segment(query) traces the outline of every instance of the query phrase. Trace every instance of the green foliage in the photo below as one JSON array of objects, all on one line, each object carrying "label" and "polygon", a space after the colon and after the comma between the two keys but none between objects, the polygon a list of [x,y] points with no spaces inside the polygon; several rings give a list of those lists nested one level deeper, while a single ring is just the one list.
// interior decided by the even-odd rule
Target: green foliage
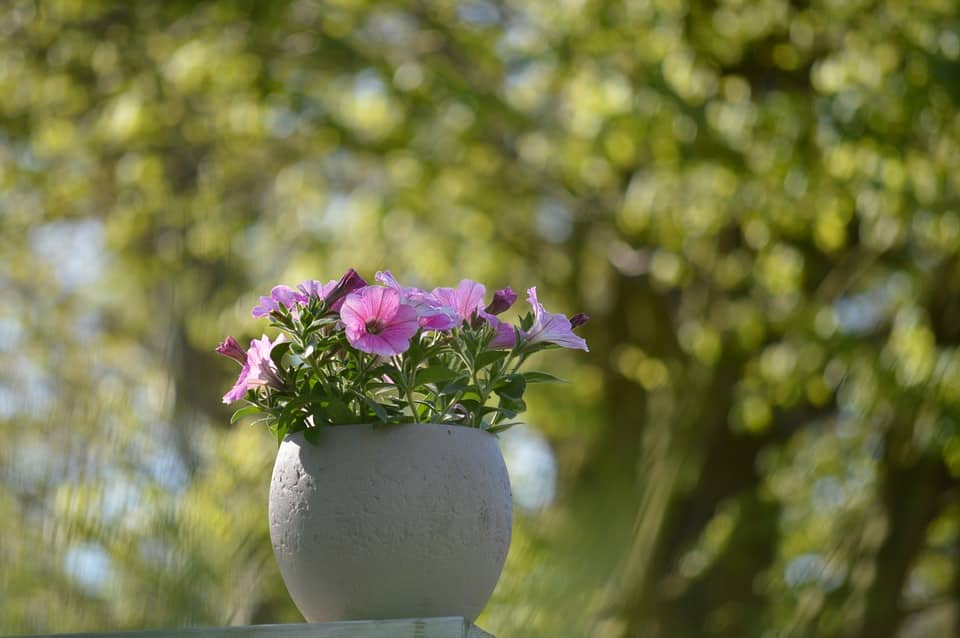
[{"label": "green foliage", "polygon": [[[871,636],[957,634],[960,443],[960,11],[948,0],[444,3],[290,2],[142,3],[13,0],[0,4],[0,358],[0,634],[295,620],[270,555],[265,512],[271,445],[261,430],[232,426],[217,398],[231,380],[208,346],[243,322],[256,289],[354,267],[371,272],[388,264],[415,283],[465,276],[523,287],[537,281],[559,308],[589,311],[590,357],[544,353],[551,371],[570,381],[529,392],[530,422],[548,437],[559,465],[559,497],[546,511],[520,512],[505,575],[480,625],[502,636]],[[518,406],[516,378],[490,391],[504,415]],[[479,390],[456,378],[430,381],[480,404]],[[346,407],[331,403],[321,407],[338,420]]]}]

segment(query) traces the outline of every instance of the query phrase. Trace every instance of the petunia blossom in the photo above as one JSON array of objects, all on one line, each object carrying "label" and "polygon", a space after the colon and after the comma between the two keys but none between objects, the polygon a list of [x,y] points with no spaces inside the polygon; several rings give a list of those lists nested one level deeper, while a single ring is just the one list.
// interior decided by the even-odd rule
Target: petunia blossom
[{"label": "petunia blossom", "polygon": [[222,400],[224,404],[229,404],[241,400],[246,394],[249,389],[247,382],[247,378],[249,374],[249,365],[244,363],[239,376],[233,387],[224,395]]},{"label": "petunia blossom", "polygon": [[331,280],[325,284],[315,279],[303,281],[296,288],[308,298],[316,298],[323,299],[332,292],[337,283],[337,280]]},{"label": "petunia blossom", "polygon": [[227,404],[238,401],[244,397],[249,390],[263,386],[282,388],[283,383],[278,374],[278,369],[271,357],[271,353],[274,347],[285,340],[282,333],[273,343],[265,334],[258,340],[252,340],[249,348],[245,354],[245,360],[239,376],[234,386],[223,398],[223,402]]},{"label": "petunia blossom", "polygon": [[367,286],[347,295],[340,309],[341,320],[343,321],[348,342],[355,348],[362,351],[387,357],[405,352],[409,348],[410,340],[420,328],[416,310],[411,306],[401,302],[400,293],[393,289],[376,286]]},{"label": "petunia blossom", "polygon": [[233,336],[227,336],[225,340],[216,347],[216,352],[222,355],[235,360],[242,365],[245,365],[247,361],[247,354]]},{"label": "petunia blossom", "polygon": [[271,291],[270,296],[261,296],[259,305],[252,310],[252,317],[259,318],[267,316],[272,312],[280,310],[281,306],[285,307],[289,310],[293,310],[297,304],[304,304],[308,302],[308,297],[304,294],[284,285],[277,285]]},{"label": "petunia blossom", "polygon": [[570,320],[563,314],[547,312],[537,298],[536,287],[531,287],[528,291],[528,301],[533,308],[534,314],[534,320],[529,330],[525,331],[524,336],[526,341],[531,344],[542,343],[549,343],[564,347],[589,351],[585,340],[573,333]]},{"label": "petunia blossom", "polygon": [[413,287],[402,287],[389,270],[376,272],[375,279],[399,293],[401,302],[411,306],[416,310],[420,326],[427,330],[444,331],[449,330],[459,325],[461,321],[455,310],[445,305],[432,293]]},{"label": "petunia blossom", "polygon": [[481,310],[478,315],[487,322],[494,331],[494,335],[487,347],[497,350],[506,349],[512,349],[516,341],[516,330],[514,326],[506,322],[501,321],[495,316],[489,313],[485,310]]},{"label": "petunia blossom", "polygon": [[485,285],[464,278],[459,284],[457,288],[436,288],[431,292],[440,302],[454,310],[461,321],[472,322],[475,314],[483,308],[483,300],[486,293]]}]

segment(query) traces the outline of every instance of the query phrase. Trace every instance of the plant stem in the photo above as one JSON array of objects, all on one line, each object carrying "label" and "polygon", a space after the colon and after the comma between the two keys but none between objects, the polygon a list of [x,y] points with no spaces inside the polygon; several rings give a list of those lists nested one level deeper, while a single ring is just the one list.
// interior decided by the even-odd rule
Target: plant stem
[{"label": "plant stem", "polygon": [[525,353],[520,355],[517,360],[516,364],[511,372],[513,374],[517,373],[519,369],[530,355]]},{"label": "plant stem", "polygon": [[[416,367],[415,361],[412,366],[408,364],[407,360],[403,359],[397,354],[394,358],[394,364],[400,372],[400,377],[396,382],[411,411],[411,415],[415,423],[419,423],[416,406],[414,402],[413,391],[415,381]],[[407,368],[412,368],[408,372]]]}]

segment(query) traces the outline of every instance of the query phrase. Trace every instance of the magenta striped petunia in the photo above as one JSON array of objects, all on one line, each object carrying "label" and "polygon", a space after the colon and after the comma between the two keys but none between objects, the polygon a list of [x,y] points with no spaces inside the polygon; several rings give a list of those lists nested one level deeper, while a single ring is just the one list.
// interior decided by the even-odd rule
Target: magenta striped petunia
[{"label": "magenta striped petunia", "polygon": [[388,357],[405,352],[409,348],[410,340],[420,328],[416,310],[411,306],[401,302],[400,294],[395,289],[376,286],[367,286],[347,295],[340,310],[340,318],[344,325],[348,342],[355,348],[362,351]]}]

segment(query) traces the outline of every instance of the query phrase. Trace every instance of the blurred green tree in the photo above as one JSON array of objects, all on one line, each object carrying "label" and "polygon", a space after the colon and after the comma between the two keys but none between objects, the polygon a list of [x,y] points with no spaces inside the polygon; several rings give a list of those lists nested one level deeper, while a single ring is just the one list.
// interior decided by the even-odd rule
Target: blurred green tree
[{"label": "blurred green tree", "polygon": [[120,3],[103,0],[9,0],[0,7],[0,358],[0,631],[21,633],[297,619],[271,559],[264,511],[273,444],[258,430],[226,427],[228,413],[217,403],[232,372],[209,351],[225,332],[260,330],[247,311],[273,283],[390,267],[406,279],[436,286],[464,276],[519,288],[538,283],[551,307],[590,312],[591,358],[550,358],[549,365],[573,384],[533,396],[530,420],[548,437],[559,464],[558,496],[549,508],[520,515],[507,570],[482,622],[499,636],[915,636],[960,633],[960,502],[960,117],[960,8],[949,0],[446,2],[317,1]]}]

